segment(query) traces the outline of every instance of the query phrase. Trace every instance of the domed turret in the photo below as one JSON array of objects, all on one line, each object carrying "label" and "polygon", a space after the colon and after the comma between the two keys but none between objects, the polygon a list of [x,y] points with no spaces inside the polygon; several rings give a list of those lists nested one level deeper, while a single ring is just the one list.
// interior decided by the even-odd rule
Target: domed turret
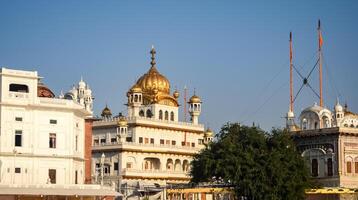
[{"label": "domed turret", "polygon": [[190,98],[188,104],[189,102],[189,112],[191,116],[192,123],[194,124],[198,124],[198,118],[201,112],[201,102],[202,104],[200,97],[195,94],[195,92],[194,91],[194,95]]},{"label": "domed turret", "polygon": [[118,127],[126,127],[128,123],[125,117],[124,116],[120,116],[117,123]]},{"label": "domed turret", "polygon": [[82,76],[81,79],[78,84],[79,88],[83,88],[83,90],[86,86],[86,83],[84,82]]},{"label": "domed turret", "polygon": [[102,117],[107,119],[112,117],[112,115],[111,111],[108,107],[107,104],[104,109],[102,111],[101,115]]},{"label": "domed turret", "polygon": [[204,133],[204,144],[207,144],[212,141],[214,134],[214,133],[209,127]]},{"label": "domed turret", "polygon": [[191,98],[190,97],[189,103],[202,103],[200,97],[194,94]]},{"label": "domed turret", "polygon": [[177,99],[178,99],[180,95],[178,91],[176,89],[173,94],[173,97]]},{"label": "domed turret", "polygon": [[121,114],[123,113],[119,113],[119,118],[117,124],[118,125],[117,130],[117,137],[120,142],[125,142],[126,136],[127,138],[128,128],[128,124],[127,119]]}]

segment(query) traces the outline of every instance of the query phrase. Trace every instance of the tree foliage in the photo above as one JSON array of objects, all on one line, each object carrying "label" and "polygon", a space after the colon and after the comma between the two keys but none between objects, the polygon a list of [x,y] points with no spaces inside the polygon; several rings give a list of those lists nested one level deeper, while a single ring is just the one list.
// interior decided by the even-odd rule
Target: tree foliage
[{"label": "tree foliage", "polygon": [[309,173],[303,159],[297,151],[293,142],[286,132],[281,130],[275,129],[268,133],[256,127],[241,126],[237,123],[229,124],[223,126],[217,138],[198,154],[194,158],[191,164],[191,168],[192,182],[196,183],[203,182],[218,182],[231,185],[233,186],[237,197],[246,197],[247,199],[274,200],[287,200],[304,199],[304,189],[310,186]]}]

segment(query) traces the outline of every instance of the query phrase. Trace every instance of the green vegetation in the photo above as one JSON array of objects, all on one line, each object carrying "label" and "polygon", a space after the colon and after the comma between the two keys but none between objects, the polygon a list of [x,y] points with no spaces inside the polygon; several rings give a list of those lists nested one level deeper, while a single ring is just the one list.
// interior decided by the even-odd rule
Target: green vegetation
[{"label": "green vegetation", "polygon": [[241,126],[237,123],[228,124],[222,127],[220,133],[216,136],[216,140],[211,143],[203,150],[195,156],[191,164],[191,168],[192,182],[196,183],[203,182],[220,183],[233,185],[237,197],[246,197],[247,199],[292,200],[304,199],[304,189],[310,187],[310,176],[303,159],[297,151],[293,142],[286,131],[275,129],[268,133],[256,127]]}]

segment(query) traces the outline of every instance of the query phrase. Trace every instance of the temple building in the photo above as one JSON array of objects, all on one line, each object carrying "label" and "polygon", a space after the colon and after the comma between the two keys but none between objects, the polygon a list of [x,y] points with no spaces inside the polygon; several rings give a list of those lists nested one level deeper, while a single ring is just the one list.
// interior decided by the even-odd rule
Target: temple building
[{"label": "temple building", "polygon": [[[325,106],[323,101],[322,60],[322,37],[319,20],[318,27],[318,39],[319,37],[318,59],[311,72],[317,67],[319,67],[319,91],[317,92],[313,89],[308,81],[311,73],[306,77],[299,74],[303,81],[303,84],[294,98],[293,97],[292,70],[293,72],[292,55],[292,34],[290,34],[290,105],[289,110],[286,116],[286,125],[292,136],[296,144],[298,149],[306,161],[312,176],[316,180],[326,187],[335,187],[358,188],[358,114],[350,111],[347,105],[343,107],[337,98],[335,106],[331,109]],[[295,122],[295,115],[293,111],[293,103],[303,86],[308,86],[319,99],[319,104],[316,103],[303,110],[299,115],[297,125]]]},{"label": "temple building", "polygon": [[0,199],[26,199],[39,199],[44,196],[54,199],[63,199],[70,196],[87,197],[84,199],[93,199],[97,197],[114,196],[115,192],[107,188],[102,188],[98,185],[83,185],[91,179],[90,169],[91,165],[86,159],[90,161],[91,145],[85,145],[89,142],[86,136],[91,133],[92,129],[88,129],[88,120],[92,114],[85,105],[73,100],[69,100],[62,97],[58,97],[46,86],[41,82],[41,78],[36,71],[26,71],[1,68],[0,73]]},{"label": "temple building", "polygon": [[169,80],[159,72],[156,66],[155,57],[156,51],[152,47],[151,54],[151,66],[148,72],[141,76],[126,94],[128,99],[126,103],[127,109],[127,115],[120,114],[113,116],[111,111],[107,105],[103,110],[100,120],[93,123],[93,145],[92,149],[93,155],[93,178],[95,182],[104,182],[104,184],[114,185],[125,197],[138,196],[147,188],[151,188],[149,192],[161,191],[161,186],[165,186],[169,184],[188,183],[190,179],[189,173],[190,167],[190,163],[194,154],[198,153],[206,144],[212,140],[214,133],[210,130],[205,130],[204,125],[199,123],[199,119],[202,109],[202,101],[200,97],[194,94],[188,101],[189,108],[188,111],[191,118],[190,122],[179,121],[179,93],[176,89],[172,94]]}]

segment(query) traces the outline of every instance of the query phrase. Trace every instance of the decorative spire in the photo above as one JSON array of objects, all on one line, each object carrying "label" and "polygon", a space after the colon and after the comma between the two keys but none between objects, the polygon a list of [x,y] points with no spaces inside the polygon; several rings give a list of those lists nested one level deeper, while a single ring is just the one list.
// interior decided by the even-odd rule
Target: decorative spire
[{"label": "decorative spire", "polygon": [[156,50],[155,51],[154,46],[153,44],[150,52],[151,56],[151,64],[152,68],[155,68],[156,66],[155,58]]}]

